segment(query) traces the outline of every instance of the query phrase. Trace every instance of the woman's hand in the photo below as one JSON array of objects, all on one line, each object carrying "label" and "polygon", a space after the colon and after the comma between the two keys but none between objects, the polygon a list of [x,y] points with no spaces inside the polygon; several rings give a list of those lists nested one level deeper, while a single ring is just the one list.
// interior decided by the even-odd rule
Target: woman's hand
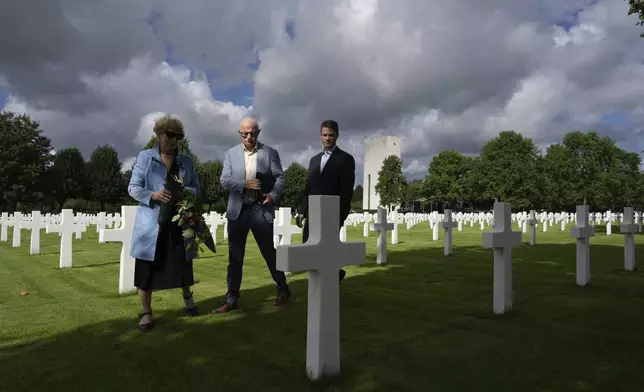
[{"label": "woman's hand", "polygon": [[172,194],[167,190],[163,190],[159,191],[152,194],[152,199],[153,201],[157,201],[162,203],[166,203],[170,202],[172,198]]}]

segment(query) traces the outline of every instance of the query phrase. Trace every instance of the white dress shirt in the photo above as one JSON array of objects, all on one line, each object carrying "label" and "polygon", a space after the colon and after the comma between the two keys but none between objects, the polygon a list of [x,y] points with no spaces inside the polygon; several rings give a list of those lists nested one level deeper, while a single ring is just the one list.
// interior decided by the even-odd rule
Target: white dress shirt
[{"label": "white dress shirt", "polygon": [[[254,147],[252,151],[247,150],[244,145],[245,171],[245,175],[246,181],[256,179],[257,155],[257,146]],[[250,203],[256,201],[256,195],[255,191],[244,188],[243,193],[243,203]]]},{"label": "white dress shirt", "polygon": [[325,166],[335,149],[336,149],[337,145],[330,149],[331,150],[324,151],[322,157],[321,156],[320,172],[322,172]]}]

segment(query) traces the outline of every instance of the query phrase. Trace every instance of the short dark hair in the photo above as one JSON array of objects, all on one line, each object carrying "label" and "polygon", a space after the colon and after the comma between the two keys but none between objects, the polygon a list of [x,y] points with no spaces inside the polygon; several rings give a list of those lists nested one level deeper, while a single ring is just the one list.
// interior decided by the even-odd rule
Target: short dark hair
[{"label": "short dark hair", "polygon": [[322,128],[327,128],[331,129],[335,132],[336,136],[339,135],[339,126],[337,122],[333,120],[325,120],[327,121],[323,121],[321,125],[320,130],[322,130]]}]

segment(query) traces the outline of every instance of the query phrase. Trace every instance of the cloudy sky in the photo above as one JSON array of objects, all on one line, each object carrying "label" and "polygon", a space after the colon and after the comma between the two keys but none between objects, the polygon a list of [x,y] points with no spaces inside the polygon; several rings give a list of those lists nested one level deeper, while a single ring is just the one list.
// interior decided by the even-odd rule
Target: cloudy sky
[{"label": "cloudy sky", "polygon": [[225,150],[240,141],[236,132],[240,119],[248,114],[260,119],[263,141],[279,149],[285,167],[295,161],[305,164],[319,149],[319,123],[330,118],[340,122],[340,146],[355,155],[358,165],[357,182],[361,182],[364,138],[382,135],[400,135],[406,176],[411,179],[423,177],[434,154],[447,148],[471,155],[501,130],[514,129],[534,139],[541,147],[559,141],[567,131],[594,129],[617,140],[622,147],[632,151],[644,149],[644,39],[624,0],[234,0],[0,0],[0,108],[29,114],[38,121],[56,149],[78,146],[87,158],[97,144],[114,144],[124,162],[130,162],[151,135],[153,121],[161,113],[175,114],[183,120],[194,151],[202,159],[221,159]]}]

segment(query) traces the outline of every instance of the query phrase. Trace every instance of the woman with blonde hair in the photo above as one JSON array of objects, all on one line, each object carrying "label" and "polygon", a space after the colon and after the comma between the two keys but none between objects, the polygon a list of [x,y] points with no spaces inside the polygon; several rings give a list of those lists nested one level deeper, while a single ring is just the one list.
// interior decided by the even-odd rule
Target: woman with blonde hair
[{"label": "woman with blonde hair", "polygon": [[171,220],[177,213],[176,203],[183,198],[183,189],[199,194],[200,188],[192,157],[178,153],[178,142],[185,137],[183,125],[180,120],[171,116],[164,116],[156,121],[153,129],[158,142],[154,147],[140,152],[136,159],[128,189],[128,194],[139,203],[135,220],[131,251],[131,256],[135,258],[135,282],[143,311],[139,315],[138,329],[146,331],[153,327],[151,300],[152,291],[176,288],[182,288],[185,308],[190,315],[197,316],[198,312],[190,288],[194,283],[192,260],[195,256],[195,251],[186,251],[186,243],[178,223]]}]

